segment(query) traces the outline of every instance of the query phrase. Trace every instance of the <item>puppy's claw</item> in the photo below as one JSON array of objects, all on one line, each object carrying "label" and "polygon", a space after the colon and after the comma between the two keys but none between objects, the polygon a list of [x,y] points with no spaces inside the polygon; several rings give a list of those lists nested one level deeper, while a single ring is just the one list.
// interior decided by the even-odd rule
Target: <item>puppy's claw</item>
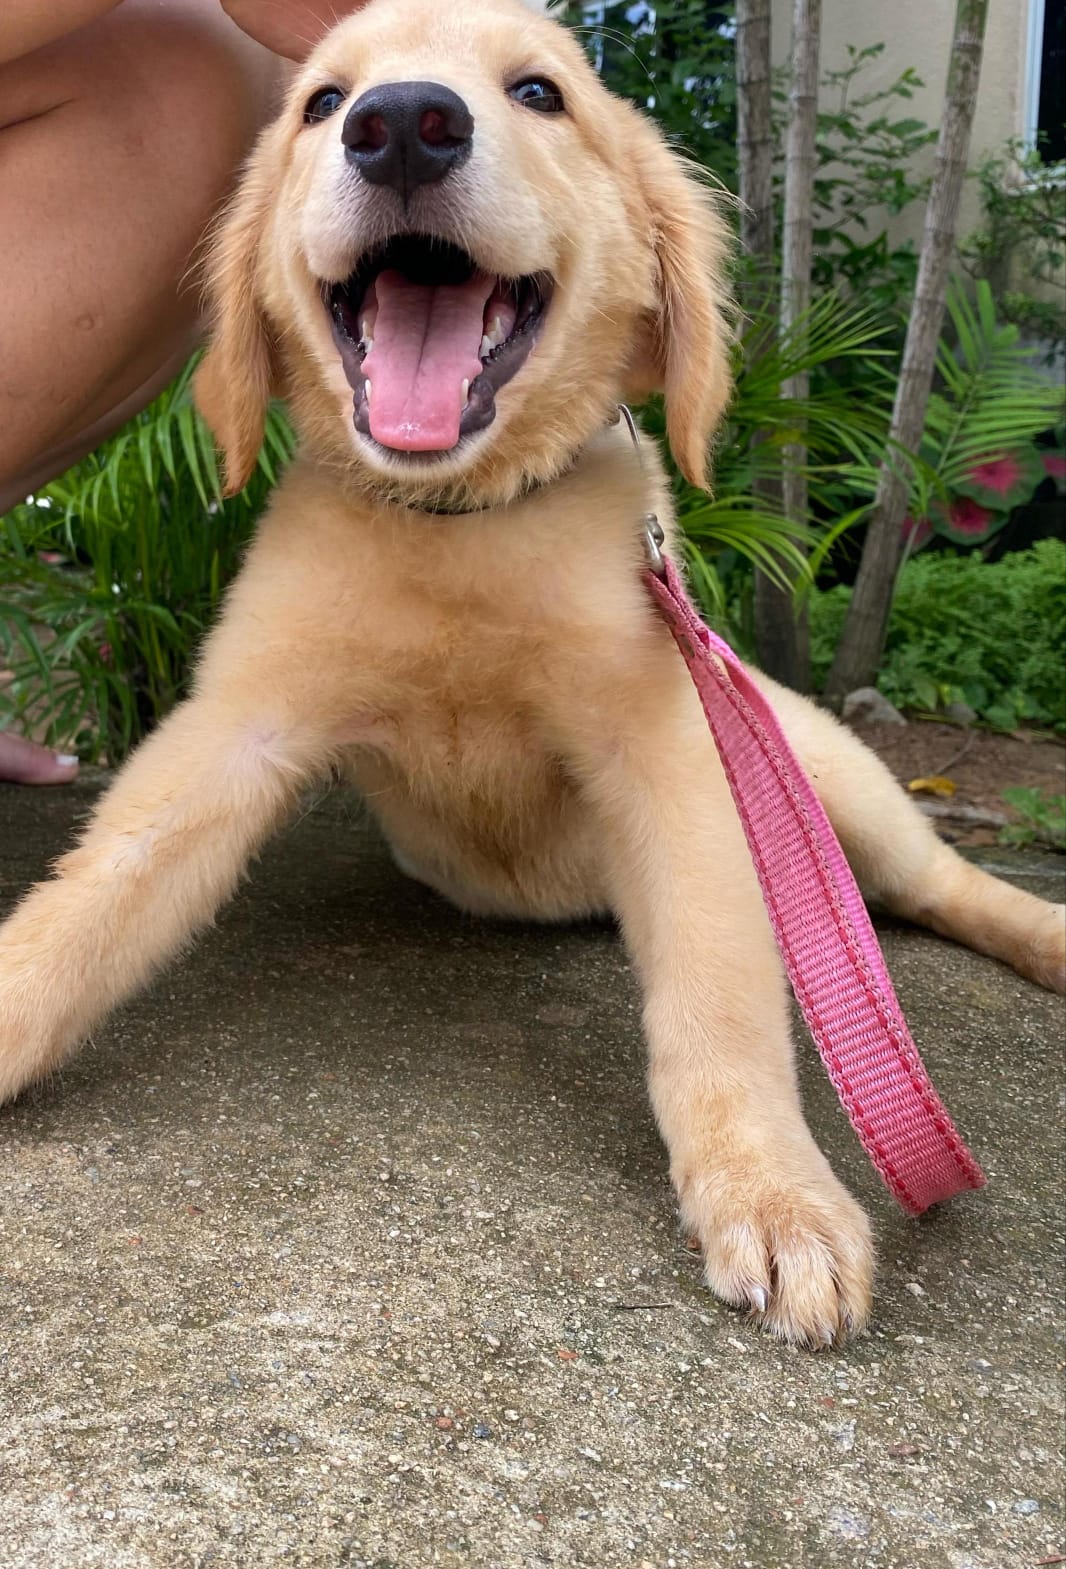
[{"label": "puppy's claw", "polygon": [[864,1214],[815,1151],[809,1169],[798,1181],[794,1167],[775,1181],[763,1167],[757,1179],[746,1172],[712,1173],[685,1188],[681,1195],[685,1225],[698,1233],[703,1247],[707,1283],[726,1303],[753,1313],[770,1335],[817,1351],[840,1344],[865,1326],[870,1306],[873,1260],[869,1226]]}]

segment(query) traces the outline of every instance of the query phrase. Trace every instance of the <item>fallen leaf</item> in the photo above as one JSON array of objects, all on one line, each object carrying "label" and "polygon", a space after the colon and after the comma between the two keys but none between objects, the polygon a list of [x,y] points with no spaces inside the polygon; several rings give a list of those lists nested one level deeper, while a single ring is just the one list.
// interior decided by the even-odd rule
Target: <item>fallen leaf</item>
[{"label": "fallen leaf", "polygon": [[920,1453],[918,1446],[904,1442],[895,1444],[889,1447],[888,1452],[890,1456],[898,1458],[908,1458]]},{"label": "fallen leaf", "polygon": [[570,1362],[578,1359],[579,1354],[575,1351],[564,1348],[558,1348],[557,1353],[558,1359],[566,1362]]},{"label": "fallen leaf", "polygon": [[929,776],[916,778],[909,781],[907,786],[908,792],[928,794],[946,798],[952,797],[956,792],[956,785],[951,779],[943,776]]}]

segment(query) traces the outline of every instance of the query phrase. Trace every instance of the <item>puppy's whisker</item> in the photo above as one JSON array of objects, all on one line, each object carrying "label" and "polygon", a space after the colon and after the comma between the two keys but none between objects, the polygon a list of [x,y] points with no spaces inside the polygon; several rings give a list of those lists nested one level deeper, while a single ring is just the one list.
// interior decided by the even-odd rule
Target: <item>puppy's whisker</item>
[{"label": "puppy's whisker", "polygon": [[650,68],[630,39],[617,30],[594,24],[584,24],[570,29],[576,34],[586,34],[600,37],[619,44],[631,55],[644,72],[650,85],[654,88],[656,79]]}]

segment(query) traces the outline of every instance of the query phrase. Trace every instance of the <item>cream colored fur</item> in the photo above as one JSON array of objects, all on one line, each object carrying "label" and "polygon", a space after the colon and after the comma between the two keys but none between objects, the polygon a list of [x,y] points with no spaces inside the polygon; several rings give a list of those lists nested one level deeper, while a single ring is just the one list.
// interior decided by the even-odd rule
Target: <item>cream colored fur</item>
[{"label": "cream colored fur", "polygon": [[[605,94],[568,34],[510,0],[375,0],[313,51],[276,126],[265,132],[214,247],[209,276],[216,326],[197,392],[238,486],[254,462],[269,393],[288,396],[302,440],[200,661],[193,693],[123,769],[82,839],[0,930],[0,1099],[49,1074],[105,1015],[207,922],[306,785],[338,766],[364,791],[402,867],[471,911],[559,920],[607,909],[618,913],[644,989],[650,1090],[687,1227],[700,1238],[712,1289],[788,1340],[831,1344],[867,1321],[873,1269],[868,1222],[811,1139],[798,1100],[784,978],[740,828],[690,678],[641,582],[640,516],[653,506],[673,532],[660,462],[645,441],[642,467],[610,413],[620,395],[663,387],[673,450],[692,479],[702,481],[708,441],[728,394],[720,283],[721,233],[711,202],[643,118]],[[542,340],[499,400],[496,423],[444,461],[406,466],[357,436],[318,281],[340,278],[398,216],[345,169],[336,120],[305,129],[301,108],[313,90],[333,81],[354,95],[377,81],[439,79],[466,97],[476,117],[475,154],[454,177],[416,198],[415,225],[440,227],[502,275],[548,269],[558,282]],[[826,714],[765,682],[865,886],[895,910],[1006,961],[1042,984],[1064,984],[1062,913],[971,868],[941,843],[870,752]],[[570,114],[550,121],[511,102],[504,83],[533,72],[550,74],[564,90]],[[480,506],[465,516],[426,516],[418,503]]]}]

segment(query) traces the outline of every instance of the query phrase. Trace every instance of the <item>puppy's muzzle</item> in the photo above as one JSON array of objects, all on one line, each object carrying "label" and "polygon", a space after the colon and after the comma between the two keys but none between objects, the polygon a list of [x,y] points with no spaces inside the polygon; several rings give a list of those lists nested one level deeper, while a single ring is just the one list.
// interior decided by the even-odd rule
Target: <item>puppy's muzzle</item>
[{"label": "puppy's muzzle", "polygon": [[393,189],[406,204],[414,190],[441,180],[468,157],[472,149],[474,120],[466,104],[454,91],[436,82],[413,81],[381,84],[365,92],[348,111],[341,133],[347,159],[368,182]]}]

